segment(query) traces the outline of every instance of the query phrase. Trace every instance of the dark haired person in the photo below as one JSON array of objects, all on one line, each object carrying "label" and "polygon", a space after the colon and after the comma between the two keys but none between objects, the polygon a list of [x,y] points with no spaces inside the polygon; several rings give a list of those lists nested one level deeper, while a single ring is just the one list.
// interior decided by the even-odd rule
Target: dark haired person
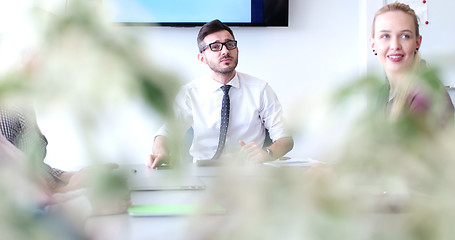
[{"label": "dark haired person", "polygon": [[[228,160],[236,154],[241,153],[248,161],[262,162],[278,158],[289,152],[293,147],[293,139],[285,130],[282,108],[275,93],[265,81],[243,73],[237,72],[238,54],[237,42],[231,29],[217,19],[202,26],[197,37],[197,41],[199,50],[198,59],[201,63],[207,66],[210,74],[186,84],[181,90],[176,100],[176,116],[186,129],[193,128],[193,139],[190,152],[194,162],[201,160],[211,161]],[[153,153],[146,162],[147,167],[155,168],[160,163],[168,160],[168,150],[166,144],[168,132],[165,124],[156,134],[153,146]],[[263,150],[264,141],[266,137],[266,129],[273,143]]]},{"label": "dark haired person", "polygon": [[14,105],[7,106],[2,104],[0,107],[0,126],[1,134],[11,143],[21,151],[27,154],[33,155],[33,159],[37,160],[32,166],[41,172],[43,178],[46,182],[48,188],[52,191],[58,192],[62,188],[64,187],[67,182],[66,180],[70,179],[72,173],[67,172],[51,167],[43,162],[46,155],[47,140],[37,125],[34,112],[28,109]]},{"label": "dark haired person", "polygon": [[36,121],[35,111],[32,108],[11,104],[10,105],[0,104],[0,156],[5,156],[5,159],[0,159],[0,163],[8,163],[1,166],[3,167],[10,166],[19,169],[26,169],[30,172],[21,172],[25,176],[17,176],[17,179],[32,177],[36,185],[41,189],[43,194],[49,196],[45,204],[49,211],[54,211],[58,209],[67,210],[72,210],[72,203],[77,204],[79,213],[86,217],[90,215],[101,215],[123,213],[131,203],[129,197],[129,191],[125,189],[125,193],[117,198],[111,197],[108,202],[99,202],[95,196],[91,196],[87,190],[91,185],[91,181],[92,174],[97,173],[95,170],[116,168],[117,164],[108,164],[97,166],[90,166],[74,172],[69,172],[50,167],[50,166],[43,162],[46,155],[47,140],[40,130]]}]

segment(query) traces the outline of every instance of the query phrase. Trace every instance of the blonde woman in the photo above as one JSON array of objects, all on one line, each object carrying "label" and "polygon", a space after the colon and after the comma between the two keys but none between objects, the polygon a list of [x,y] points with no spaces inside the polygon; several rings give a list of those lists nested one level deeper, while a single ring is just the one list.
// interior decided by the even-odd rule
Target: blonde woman
[{"label": "blonde woman", "polygon": [[390,89],[387,107],[391,118],[396,119],[404,114],[420,117],[431,118],[444,123],[453,118],[454,109],[449,97],[443,86],[434,74],[421,73],[427,69],[425,61],[420,58],[419,49],[421,47],[422,37],[419,32],[419,27],[418,18],[415,13],[408,5],[400,3],[393,3],[384,6],[376,12],[373,22],[372,29],[372,35],[370,41],[373,52],[378,58],[385,71],[388,81]]}]

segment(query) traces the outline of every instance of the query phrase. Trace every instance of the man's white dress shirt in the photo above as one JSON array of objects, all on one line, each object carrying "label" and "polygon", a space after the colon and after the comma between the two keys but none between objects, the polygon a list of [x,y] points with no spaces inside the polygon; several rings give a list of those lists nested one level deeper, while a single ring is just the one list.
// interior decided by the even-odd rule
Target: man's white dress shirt
[{"label": "man's white dress shirt", "polygon": [[[290,136],[285,130],[282,108],[275,93],[267,82],[243,73],[237,72],[234,78],[227,84],[232,86],[229,92],[230,100],[230,114],[225,147],[221,158],[228,158],[234,154],[239,152],[240,148],[238,141],[242,139],[245,143],[254,142],[259,146],[263,146],[267,128],[272,142],[280,138]],[[183,86],[176,100],[176,116],[179,123],[183,124],[185,129],[193,128],[194,135],[190,151],[193,161],[200,160],[207,160],[212,158],[216,151],[219,139],[221,118],[220,114],[223,95],[223,91],[219,88],[223,85],[216,81],[209,76],[195,80]],[[158,130],[157,135],[168,136],[168,130],[165,125]]]}]

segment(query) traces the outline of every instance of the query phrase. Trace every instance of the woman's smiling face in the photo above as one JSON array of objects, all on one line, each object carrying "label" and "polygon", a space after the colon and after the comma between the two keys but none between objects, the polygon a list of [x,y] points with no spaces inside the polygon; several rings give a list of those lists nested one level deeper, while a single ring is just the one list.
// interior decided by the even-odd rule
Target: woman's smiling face
[{"label": "woman's smiling face", "polygon": [[399,10],[382,13],[376,17],[374,25],[374,36],[370,39],[371,45],[378,57],[387,74],[399,73],[408,70],[413,64],[415,58],[415,54],[421,43],[421,36],[417,36],[414,22],[412,16]]}]

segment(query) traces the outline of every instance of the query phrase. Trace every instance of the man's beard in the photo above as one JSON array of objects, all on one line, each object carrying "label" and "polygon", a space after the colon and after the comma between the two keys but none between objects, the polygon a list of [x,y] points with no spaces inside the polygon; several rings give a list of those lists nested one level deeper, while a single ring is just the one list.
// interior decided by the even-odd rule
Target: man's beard
[{"label": "man's beard", "polygon": [[[218,67],[218,65],[211,63],[213,62],[208,62],[208,66],[209,66],[211,70],[217,73],[224,74],[231,74],[235,69],[238,64],[238,57],[237,59],[231,58],[234,62],[234,64],[233,66],[228,68],[224,68]],[[222,60],[221,58],[220,61]]]}]

